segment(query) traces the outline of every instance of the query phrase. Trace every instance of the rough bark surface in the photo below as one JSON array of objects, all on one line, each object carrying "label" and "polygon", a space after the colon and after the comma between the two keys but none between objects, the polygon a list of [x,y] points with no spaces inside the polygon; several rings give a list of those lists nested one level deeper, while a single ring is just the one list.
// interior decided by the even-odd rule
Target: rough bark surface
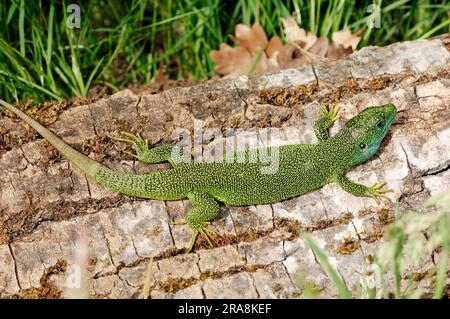
[{"label": "rough bark surface", "polygon": [[[41,110],[33,114],[52,130],[82,152],[112,167],[137,172],[165,169],[167,165],[147,165],[136,162],[122,152],[127,145],[109,139],[123,131],[140,131],[151,143],[171,141],[171,135],[177,128],[194,129],[194,123],[226,133],[227,129],[242,128],[245,132],[234,132],[238,136],[256,136],[257,131],[272,133],[271,144],[315,143],[312,124],[318,117],[321,103],[335,102],[342,110],[342,117],[332,131],[336,132],[344,122],[367,106],[392,102],[398,106],[399,113],[378,155],[350,172],[350,179],[367,185],[385,180],[394,191],[388,195],[393,202],[377,204],[371,199],[353,197],[333,184],[300,197],[274,204],[245,207],[223,207],[221,218],[210,227],[217,232],[217,247],[211,249],[199,239],[195,253],[183,254],[192,233],[186,225],[171,225],[170,220],[182,218],[189,207],[188,201],[139,200],[118,195],[85,178],[32,130],[9,114],[0,116],[0,297],[59,297],[68,292],[78,269],[72,265],[84,260],[89,281],[88,294],[93,297],[131,298],[140,294],[147,276],[152,298],[227,298],[302,297],[296,281],[299,274],[323,290],[323,296],[336,297],[337,291],[323,272],[307,245],[296,233],[299,227],[310,232],[315,240],[323,247],[349,287],[354,288],[362,275],[369,270],[370,257],[379,245],[384,227],[393,221],[395,202],[399,202],[401,212],[411,209],[428,211],[423,202],[429,195],[450,187],[450,53],[441,40],[399,43],[386,47],[367,47],[342,60],[272,73],[208,82],[193,87],[171,89],[159,94],[135,94],[126,90],[90,104],[61,109],[54,107]],[[88,247],[88,255],[83,257],[84,247]]]}]

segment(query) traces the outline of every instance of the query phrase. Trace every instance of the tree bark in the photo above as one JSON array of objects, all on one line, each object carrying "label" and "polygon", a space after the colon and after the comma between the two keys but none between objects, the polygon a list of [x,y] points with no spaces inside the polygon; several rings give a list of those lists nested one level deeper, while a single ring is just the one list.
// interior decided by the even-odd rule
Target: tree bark
[{"label": "tree bark", "polygon": [[[307,230],[329,256],[348,286],[354,290],[362,275],[370,269],[370,258],[379,246],[384,228],[393,221],[397,201],[402,214],[411,208],[425,213],[431,210],[422,204],[428,196],[450,187],[450,55],[444,39],[398,43],[385,47],[367,47],[339,61],[319,62],[296,69],[206,82],[192,87],[170,89],[159,94],[135,93],[125,90],[96,102],[63,108],[58,102],[33,114],[57,134],[85,154],[111,167],[141,173],[167,168],[167,164],[147,165],[134,161],[123,152],[127,145],[110,139],[121,131],[140,132],[152,143],[172,141],[177,128],[198,132],[200,128],[216,128],[216,132],[244,138],[269,133],[271,145],[316,142],[312,127],[322,103],[334,103],[341,108],[341,118],[332,129],[333,135],[344,122],[368,106],[395,103],[399,112],[378,154],[368,162],[353,169],[348,175],[351,180],[368,185],[383,181],[395,192],[387,194],[391,201],[378,204],[372,199],[352,197],[333,183],[300,197],[274,204],[245,207],[223,207],[221,217],[210,226],[217,234],[217,247],[211,249],[200,239],[194,253],[183,254],[193,232],[185,225],[171,225],[169,221],[183,218],[190,204],[186,201],[139,200],[116,194],[89,180],[23,123],[9,115],[0,119],[0,297],[44,298],[81,295],[100,298],[130,298],[140,295],[146,282],[152,298],[241,298],[302,297],[296,283],[299,276],[314,283],[326,297],[337,297],[334,285],[324,273],[303,239],[298,236],[298,229]],[[213,146],[224,141],[217,136],[212,145],[204,135],[205,157]],[[77,289],[86,279],[87,287]],[[431,265],[431,256],[423,267]]]}]

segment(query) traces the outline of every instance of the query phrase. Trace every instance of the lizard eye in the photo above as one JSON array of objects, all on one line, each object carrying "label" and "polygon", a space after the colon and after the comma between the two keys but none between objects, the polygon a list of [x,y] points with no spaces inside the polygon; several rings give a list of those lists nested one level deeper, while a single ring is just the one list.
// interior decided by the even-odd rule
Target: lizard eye
[{"label": "lizard eye", "polygon": [[381,129],[384,125],[384,121],[379,121],[381,122],[378,122],[376,126],[378,126],[376,127]]},{"label": "lizard eye", "polygon": [[362,143],[359,145],[359,146],[361,150],[365,149],[366,148],[366,144]]}]

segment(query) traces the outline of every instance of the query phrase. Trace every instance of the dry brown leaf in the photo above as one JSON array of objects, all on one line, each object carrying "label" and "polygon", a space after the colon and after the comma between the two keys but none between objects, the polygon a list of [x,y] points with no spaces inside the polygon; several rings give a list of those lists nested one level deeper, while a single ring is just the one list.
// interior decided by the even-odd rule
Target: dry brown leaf
[{"label": "dry brown leaf", "polygon": [[269,61],[263,50],[262,55],[258,56],[256,55],[252,57],[252,61],[250,65],[244,74],[249,74],[249,73],[251,70],[252,64],[254,63],[255,59],[259,59],[253,72],[257,72],[255,73],[267,71],[271,68],[270,67]]},{"label": "dry brown leaf", "polygon": [[294,18],[290,17],[291,18],[283,18],[282,21],[287,42],[290,43],[300,43],[303,49],[307,50],[315,44],[317,40],[317,36],[311,32],[306,33],[306,31],[298,25]]},{"label": "dry brown leaf", "polygon": [[210,56],[212,60],[216,63],[215,71],[219,73],[237,75],[241,75],[246,73],[250,67],[252,61],[252,57],[250,53],[246,48],[242,47],[232,47],[226,43],[222,43],[218,51],[211,51]]},{"label": "dry brown leaf", "polygon": [[278,70],[279,68],[278,56],[280,51],[283,47],[283,45],[282,40],[277,36],[273,36],[270,40],[265,50],[266,55],[268,58],[268,70]]},{"label": "dry brown leaf", "polygon": [[[276,58],[278,51],[282,48],[283,44],[279,37],[273,37],[269,42],[262,27],[257,22],[251,27],[242,24],[238,24],[235,29],[235,35],[229,37],[236,42],[237,46],[232,47],[224,43],[221,44],[218,51],[214,50],[210,54],[211,59],[216,63],[216,72],[227,74],[231,76],[235,76],[247,74],[251,71],[256,72],[260,72],[278,69],[278,62]],[[258,60],[252,71],[252,68],[256,59]]]},{"label": "dry brown leaf", "polygon": [[238,45],[243,47],[250,51],[253,54],[257,54],[262,48],[263,50],[267,47],[268,40],[265,32],[257,21],[251,28],[247,25],[241,24],[236,25],[235,30],[235,41]]},{"label": "dry brown leaf", "polygon": [[282,39],[277,36],[275,36],[271,38],[265,50],[266,54],[269,58],[273,57],[277,52],[281,50],[283,46]]},{"label": "dry brown leaf", "polygon": [[353,51],[356,50],[357,47],[361,39],[361,37],[355,34],[353,34],[350,30],[346,29],[346,30],[337,31],[332,34],[332,40],[337,46],[341,45],[345,48],[347,48],[351,47]]},{"label": "dry brown leaf", "polygon": [[288,68],[294,68],[304,64],[309,64],[319,59],[329,58],[332,59],[339,59],[353,52],[362,38],[353,34],[348,30],[339,31],[333,33],[333,43],[331,43],[326,36],[318,37],[312,33],[301,29],[293,17],[282,19],[284,30],[288,43],[283,45],[282,40],[277,36],[272,37],[269,42],[264,30],[258,22],[250,26],[239,24],[235,26],[235,35],[229,35],[235,42],[237,47],[232,47],[228,44],[222,43],[218,51],[212,51],[210,54],[211,59],[216,63],[215,71],[232,76],[248,74],[250,71],[255,72],[271,71]]},{"label": "dry brown leaf", "polygon": [[314,55],[315,56],[323,58],[326,54],[328,50],[329,45],[329,41],[327,37],[325,36],[323,36],[317,39],[317,40],[311,47],[308,51],[310,53]]},{"label": "dry brown leaf", "polygon": [[316,60],[324,58],[327,53],[329,46],[329,40],[325,36],[317,39],[317,40],[309,50],[305,50],[294,43],[288,43],[283,47],[278,56],[278,62],[281,68],[291,68],[299,66],[303,64],[310,64]]},{"label": "dry brown leaf", "polygon": [[[279,68],[294,67],[304,64],[308,64],[322,58],[339,59],[353,52],[356,48],[361,38],[347,30],[340,31],[333,33],[333,43],[330,43],[327,37],[323,36],[319,38],[310,32],[306,33],[305,29],[301,29],[293,17],[282,19],[282,22],[288,43],[280,50],[278,57]],[[300,47],[296,47],[296,44],[300,44]]]},{"label": "dry brown leaf", "polygon": [[351,47],[345,48],[341,45],[337,45],[334,43],[333,43],[329,46],[328,51],[326,57],[333,60],[336,60],[346,56],[352,53],[353,51]]},{"label": "dry brown leaf", "polygon": [[278,63],[280,67],[280,69],[293,68],[294,68],[300,65],[307,63],[308,61],[303,55],[300,50],[296,45],[291,43],[286,43],[280,51],[278,55]]}]

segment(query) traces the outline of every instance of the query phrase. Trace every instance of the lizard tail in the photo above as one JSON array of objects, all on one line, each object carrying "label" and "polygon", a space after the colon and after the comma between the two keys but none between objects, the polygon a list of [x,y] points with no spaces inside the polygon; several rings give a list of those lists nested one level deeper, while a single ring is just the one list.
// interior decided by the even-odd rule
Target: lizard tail
[{"label": "lizard tail", "polygon": [[90,158],[86,156],[74,149],[60,138],[39,123],[23,112],[12,105],[0,99],[0,105],[4,106],[8,110],[14,113],[33,128],[62,154],[73,164],[81,170],[85,174],[89,177],[94,178],[103,165]]}]

